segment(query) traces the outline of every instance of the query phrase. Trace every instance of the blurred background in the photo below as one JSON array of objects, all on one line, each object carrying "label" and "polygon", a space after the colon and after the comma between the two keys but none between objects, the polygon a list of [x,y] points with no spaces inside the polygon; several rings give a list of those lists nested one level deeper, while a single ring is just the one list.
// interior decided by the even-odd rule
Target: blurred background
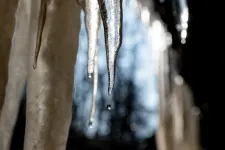
[{"label": "blurred background", "polygon": [[[99,78],[97,99],[96,118],[92,128],[88,128],[88,120],[91,103],[92,82],[87,78],[87,35],[84,22],[84,14],[82,11],[81,18],[82,23],[80,34],[79,51],[77,57],[77,62],[75,68],[75,73],[73,115],[69,136],[67,149],[70,150],[76,149],[81,150],[85,149],[108,150],[112,150],[120,148],[134,150],[156,150],[155,134],[158,124],[158,113],[159,93],[157,85],[158,80],[157,71],[157,50],[171,48],[178,52],[179,56],[178,70],[192,90],[194,97],[194,103],[199,112],[201,148],[205,150],[216,148],[208,143],[219,146],[220,144],[219,139],[214,143],[209,137],[219,134],[220,128],[209,128],[209,122],[217,123],[219,119],[213,118],[209,121],[209,107],[211,107],[211,100],[218,103],[218,99],[224,99],[221,88],[222,84],[219,72],[224,61],[222,51],[224,48],[223,39],[218,36],[218,32],[223,37],[222,30],[224,26],[221,20],[223,8],[219,1],[214,3],[204,0],[123,0],[123,42],[117,58],[117,70],[116,74],[115,87],[112,95],[108,97],[107,90],[108,85],[104,38],[103,37],[104,32],[101,26],[99,46]],[[25,126],[25,107],[26,93],[24,93],[20,112],[12,142],[12,150],[22,150],[23,141]],[[107,110],[107,104],[112,106],[111,110]],[[216,15],[219,19],[213,19]]]}]

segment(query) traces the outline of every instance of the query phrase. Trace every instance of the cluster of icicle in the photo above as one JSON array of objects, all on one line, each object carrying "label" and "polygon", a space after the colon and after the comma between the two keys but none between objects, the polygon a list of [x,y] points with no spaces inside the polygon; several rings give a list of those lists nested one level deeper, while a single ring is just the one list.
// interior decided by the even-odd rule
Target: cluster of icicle
[{"label": "cluster of icicle", "polygon": [[[94,119],[97,88],[98,76],[98,69],[97,65],[98,59],[98,46],[99,34],[100,20],[102,19],[104,30],[107,61],[108,75],[108,91],[109,95],[110,95],[114,86],[115,72],[116,60],[117,54],[122,42],[122,0],[77,0],[78,4],[82,7],[85,13],[85,20],[86,28],[88,35],[88,77],[93,80],[93,94],[91,111],[90,118],[90,126]],[[37,61],[40,48],[42,34],[45,18],[47,2],[43,1],[41,4],[41,13],[38,21],[39,25],[37,37],[37,41],[34,59],[33,69],[37,68]]]},{"label": "cluster of icicle", "polygon": [[[158,89],[159,107],[158,105],[159,113],[159,123],[158,128],[156,133],[157,143],[157,150],[200,150],[199,139],[198,118],[200,113],[199,109],[195,107],[192,92],[188,85],[179,73],[178,67],[178,60],[179,56],[177,52],[171,48],[172,40],[171,36],[168,32],[166,27],[161,19],[159,14],[154,10],[155,5],[153,1],[145,0],[139,0],[135,1],[140,14],[142,21],[148,26],[151,35],[152,61],[158,80]],[[173,0],[173,11],[176,11],[177,16],[174,16],[177,26],[177,31],[180,32],[180,36],[181,44],[185,43],[187,35],[188,21],[188,8],[186,4],[186,0]]]},{"label": "cluster of icicle", "polygon": [[78,2],[82,7],[85,13],[85,23],[88,36],[88,65],[87,69],[88,77],[93,81],[92,102],[89,121],[89,126],[91,126],[94,120],[95,112],[96,100],[98,80],[98,44],[99,38],[100,20],[102,20],[103,26],[104,28],[105,44],[107,60],[108,78],[108,94],[110,95],[114,86],[115,72],[116,64],[116,60],[117,54],[121,45],[122,39],[122,0],[83,0]]}]

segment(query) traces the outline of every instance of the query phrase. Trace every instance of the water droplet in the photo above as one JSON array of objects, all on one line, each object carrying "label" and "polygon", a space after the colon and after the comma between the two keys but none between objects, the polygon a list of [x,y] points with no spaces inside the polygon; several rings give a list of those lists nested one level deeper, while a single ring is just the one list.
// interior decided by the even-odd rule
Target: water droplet
[{"label": "water droplet", "polygon": [[180,85],[182,85],[184,81],[183,82],[183,78],[179,75],[177,75],[177,77],[176,75],[174,79],[175,83],[175,84]]},{"label": "water droplet", "polygon": [[109,103],[107,106],[107,110],[111,110],[111,105]]},{"label": "water droplet", "polygon": [[92,73],[88,73],[88,77],[90,80],[93,76],[93,74]]},{"label": "water droplet", "polygon": [[89,128],[92,128],[93,126],[93,122],[91,120],[88,125]]}]

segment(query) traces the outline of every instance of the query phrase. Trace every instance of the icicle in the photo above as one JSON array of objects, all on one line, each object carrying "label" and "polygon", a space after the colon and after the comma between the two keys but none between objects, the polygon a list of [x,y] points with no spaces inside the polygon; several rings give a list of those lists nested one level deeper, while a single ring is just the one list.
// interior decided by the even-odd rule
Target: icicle
[{"label": "icicle", "polygon": [[93,81],[92,101],[89,121],[89,125],[88,123],[89,128],[92,128],[95,116],[96,102],[97,91],[98,81],[98,46],[99,34],[100,20],[100,16],[98,2],[97,0],[77,0],[77,2],[83,9],[85,13],[85,23],[88,36],[88,77],[91,78],[93,77],[92,81]]},{"label": "icicle", "polygon": [[96,50],[98,46],[98,36],[100,24],[100,16],[98,2],[97,0],[85,0],[85,4],[84,8],[85,14],[85,20],[86,28],[88,36],[88,71],[88,78],[92,78],[92,77],[94,70],[94,62]]},{"label": "icicle", "polygon": [[88,125],[91,129],[92,127],[95,115],[96,101],[97,92],[98,80],[98,48],[100,20],[100,16],[98,2],[97,0],[77,0],[78,4],[82,7],[85,13],[85,23],[88,36],[88,78],[92,78],[93,75],[93,77],[92,81],[93,81],[92,101],[92,102],[90,114],[89,123]]},{"label": "icicle", "polygon": [[89,127],[91,127],[93,123],[95,117],[96,101],[97,95],[98,79],[98,47],[97,47],[95,52],[94,61],[94,65],[93,63],[94,67],[93,81],[93,85],[92,98],[92,104],[90,114],[89,123]]},{"label": "icicle", "polygon": [[38,28],[37,35],[36,44],[35,53],[33,67],[35,70],[37,66],[37,62],[39,51],[40,51],[42,36],[42,34],[45,22],[46,16],[47,5],[47,1],[45,0],[41,0],[40,13],[39,12],[38,24]]},{"label": "icicle", "polygon": [[176,24],[177,31],[178,31],[180,35],[181,43],[184,44],[186,43],[187,33],[189,18],[189,9],[187,4],[187,0],[180,0],[176,1],[172,1],[172,7],[174,11],[173,16],[174,14],[174,18],[177,25]]},{"label": "icicle", "polygon": [[199,144],[199,136],[198,138],[199,131],[198,127],[199,125],[198,120],[198,116],[194,115],[193,112],[193,108],[196,108],[193,101],[193,95],[191,90],[188,86],[184,80],[180,75],[176,75],[175,77],[174,75],[174,85],[170,97],[171,95],[171,110],[172,116],[171,120],[174,121],[170,124],[172,124],[172,134],[174,147],[172,147],[176,150],[184,149],[189,150],[198,150],[200,149]]},{"label": "icicle", "polygon": [[115,72],[116,63],[116,59],[118,51],[121,46],[122,40],[122,0],[98,0],[101,16],[103,22],[105,38],[106,52],[107,58],[108,78],[108,91],[109,95],[110,95],[114,86]]}]

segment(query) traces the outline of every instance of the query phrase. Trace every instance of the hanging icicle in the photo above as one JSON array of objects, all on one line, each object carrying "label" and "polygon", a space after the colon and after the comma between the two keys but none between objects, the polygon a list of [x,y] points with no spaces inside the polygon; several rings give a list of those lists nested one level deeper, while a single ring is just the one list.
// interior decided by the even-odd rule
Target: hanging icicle
[{"label": "hanging icicle", "polygon": [[187,3],[187,0],[172,0],[172,7],[174,11],[173,12],[174,18],[176,22],[176,26],[178,33],[179,31],[181,43],[184,44],[186,43],[187,33],[189,17],[189,11]]},{"label": "hanging icicle", "polygon": [[96,100],[98,84],[98,45],[99,37],[100,21],[100,17],[98,1],[96,0],[77,0],[78,4],[82,7],[85,13],[85,21],[86,29],[88,36],[88,76],[90,79],[91,77],[93,82],[92,85],[92,100],[89,122],[89,127],[91,128],[93,124],[95,118]]},{"label": "hanging icicle", "polygon": [[172,119],[173,141],[173,146],[174,150],[178,150],[182,149],[189,150],[199,150],[200,148],[199,143],[198,116],[193,113],[193,109],[197,109],[197,107],[195,107],[193,99],[193,95],[190,89],[183,79],[180,75],[176,75],[175,77],[174,75],[174,85],[170,95],[171,105]]},{"label": "hanging icicle", "polygon": [[101,16],[103,22],[105,39],[106,51],[107,60],[108,76],[108,91],[109,95],[110,95],[114,86],[115,73],[116,63],[116,59],[120,46],[121,48],[122,38],[122,0],[98,0]]},{"label": "hanging icicle", "polygon": [[97,0],[85,0],[85,5],[84,9],[85,13],[85,20],[86,28],[88,36],[88,71],[88,78],[92,78],[92,76],[94,72],[94,64],[95,54],[97,50],[98,46],[98,36],[100,24],[100,16],[98,2]]},{"label": "hanging icicle", "polygon": [[37,37],[36,42],[35,54],[34,58],[33,67],[35,70],[37,66],[37,62],[39,51],[40,51],[42,36],[43,31],[46,17],[47,3],[49,1],[43,0],[41,0],[40,13],[39,12],[38,25]]},{"label": "hanging icicle", "polygon": [[94,65],[93,63],[94,67],[93,78],[93,83],[92,98],[92,102],[90,114],[89,123],[89,127],[92,127],[93,121],[94,123],[95,116],[96,102],[97,96],[98,80],[98,48],[97,46],[95,53],[94,60]]}]

